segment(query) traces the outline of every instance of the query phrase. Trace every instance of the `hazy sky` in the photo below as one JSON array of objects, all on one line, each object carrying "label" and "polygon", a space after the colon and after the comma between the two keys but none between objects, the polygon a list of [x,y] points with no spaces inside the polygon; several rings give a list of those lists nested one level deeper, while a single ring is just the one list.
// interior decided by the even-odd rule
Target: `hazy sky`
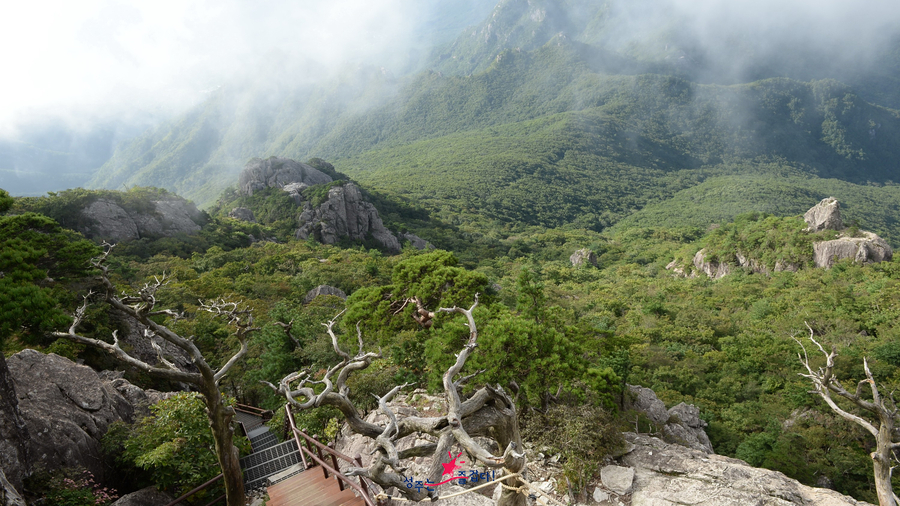
[{"label": "hazy sky", "polygon": [[3,49],[3,78],[0,82],[0,134],[18,120],[44,114],[66,114],[75,121],[90,121],[109,112],[130,109],[164,113],[201,99],[203,92],[221,84],[229,76],[248,67],[274,50],[305,55],[327,65],[348,58],[364,61],[382,50],[406,45],[412,28],[409,19],[417,17],[420,2],[409,0],[302,0],[293,2],[262,0],[163,0],[141,1],[107,0],[32,0],[17,2],[3,2],[0,12],[0,45]]},{"label": "hazy sky", "polygon": [[[385,65],[378,56],[390,50],[406,50],[424,45],[412,39],[434,3],[455,5],[493,4],[489,0],[31,0],[0,3],[0,42],[3,52],[0,86],[0,135],[9,134],[16,122],[52,114],[67,117],[74,125],[130,113],[168,115],[204,98],[204,93],[277,51],[292,56],[306,56],[327,67],[350,60]],[[622,24],[622,37],[639,36],[642,27],[668,20],[671,12],[656,7],[669,3],[697,36],[712,48],[723,44],[729,32],[742,26],[758,28],[755,32],[772,34],[757,41],[763,58],[767,47],[785,47],[768,41],[818,45],[837,58],[863,59],[891,28],[900,25],[900,7],[897,0],[622,0],[631,20]]]}]

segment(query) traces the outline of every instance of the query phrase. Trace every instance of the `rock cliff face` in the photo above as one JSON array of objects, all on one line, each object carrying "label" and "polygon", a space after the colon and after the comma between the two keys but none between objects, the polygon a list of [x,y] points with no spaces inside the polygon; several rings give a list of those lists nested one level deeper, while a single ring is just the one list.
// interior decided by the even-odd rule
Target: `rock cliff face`
[{"label": "rock cliff face", "polygon": [[[712,454],[711,449],[690,447],[664,441],[646,434],[624,433],[628,448],[600,469],[599,478],[587,487],[594,504],[614,506],[674,506],[693,505],[716,506],[865,506],[869,505],[833,491],[806,486],[778,472],[752,467],[740,460]],[[646,410],[647,416],[663,427],[675,425],[703,430],[696,407],[680,404],[668,410],[650,389],[630,386],[633,406]],[[564,503],[569,499],[558,496],[558,479],[563,475],[559,456],[545,456],[526,442],[527,480]],[[399,396],[389,404],[398,417],[429,416],[446,411],[445,399],[418,391],[411,394]],[[347,455],[361,455],[364,465],[368,465],[377,446],[372,439],[354,434],[345,426],[336,445],[337,450]],[[499,487],[493,486],[479,492],[457,497],[459,505],[480,506],[495,504]],[[411,476],[426,477],[430,467],[430,457],[418,457],[402,461]],[[412,435],[397,440],[398,451],[436,440],[430,435],[418,440]],[[366,421],[384,426],[389,420],[378,409],[366,415]],[[552,504],[544,495],[537,495],[534,506],[548,506]],[[444,484],[439,490],[442,496],[461,490]],[[450,451],[454,455],[462,449],[454,448]],[[486,496],[493,496],[495,500],[491,502]],[[451,504],[439,500],[437,504]]]},{"label": "rock cliff face", "polygon": [[[9,371],[17,393],[18,407],[29,435],[25,443],[29,462],[17,462],[18,466],[9,464],[9,455],[2,455],[5,474],[23,473],[28,466],[38,466],[48,471],[66,467],[86,468],[102,480],[104,473],[101,458],[100,439],[111,423],[120,420],[129,422],[148,405],[162,397],[158,393],[146,392],[113,374],[100,375],[89,367],[76,364],[68,359],[54,354],[46,355],[34,350],[23,350],[8,359]],[[0,451],[9,452],[10,441],[4,440],[0,442]]]},{"label": "rock cliff face", "polygon": [[808,226],[807,230],[813,232],[817,232],[825,230],[834,230],[839,231],[844,229],[844,227],[840,212],[840,205],[836,198],[830,197],[821,201],[807,211],[804,215],[804,219]]},{"label": "rock cliff face", "polygon": [[303,211],[299,217],[299,226],[295,237],[302,239],[312,237],[325,244],[335,244],[344,237],[357,241],[363,241],[371,238],[385,249],[392,252],[400,252],[400,244],[396,237],[385,228],[374,206],[363,199],[360,189],[354,183],[347,183],[330,189],[326,200],[316,208],[309,202],[304,203]]},{"label": "rock cliff face", "polygon": [[877,235],[871,232],[861,231],[862,237],[842,237],[833,240],[814,243],[814,261],[817,267],[830,268],[839,260],[849,258],[860,264],[875,263],[892,260],[892,249],[889,244]]},{"label": "rock cliff face", "polygon": [[306,293],[303,300],[303,304],[307,304],[319,296],[335,296],[345,300],[347,299],[347,295],[341,290],[335,287],[327,285],[320,285]]},{"label": "rock cliff face", "polygon": [[[26,442],[29,438],[28,430],[19,408],[18,398],[15,385],[4,357],[0,353],[0,469],[3,473],[2,482],[9,483],[9,487],[4,484],[0,489],[0,493],[8,496],[13,494],[6,489],[22,491],[23,486],[23,479],[28,473],[28,458]],[[6,504],[0,500],[0,505]]]},{"label": "rock cliff face", "polygon": [[706,422],[699,418],[699,408],[693,405],[681,403],[668,410],[652,389],[632,385],[627,385],[626,408],[635,410],[644,414],[656,427],[667,441],[685,446],[709,454],[714,453],[710,440],[705,432]]},{"label": "rock cliff face", "polygon": [[589,249],[583,248],[573,253],[570,257],[570,261],[573,266],[576,267],[580,266],[586,263],[596,267],[598,264],[598,259],[596,254]]},{"label": "rock cliff face", "polygon": [[[805,213],[804,219],[808,226],[804,231],[812,233],[830,230],[841,232],[836,239],[813,243],[813,263],[820,268],[830,268],[839,260],[850,258],[859,263],[875,263],[892,260],[892,250],[889,244],[877,235],[871,232],[862,231],[855,237],[850,236],[842,221],[839,202],[833,198],[825,198]],[[693,272],[677,259],[667,265],[666,269],[672,271],[674,275],[694,277],[701,272],[714,279],[718,279],[729,274],[736,268],[743,268],[755,273],[768,275],[772,272],[790,271],[795,273],[801,266],[797,264],[778,260],[772,269],[756,259],[740,253],[735,254],[733,259],[710,260],[706,249],[701,249],[694,255],[692,262]]]},{"label": "rock cliff face", "polygon": [[203,214],[191,203],[179,197],[174,197],[164,200],[152,201],[153,212],[130,212],[111,200],[101,199],[95,201],[82,211],[82,219],[76,229],[88,238],[115,242],[147,238],[154,238],[174,236],[180,234],[195,234],[199,232],[204,221]]},{"label": "rock cliff face", "polygon": [[777,506],[799,505],[816,506],[861,506],[867,504],[831,490],[809,487],[787,477],[779,472],[755,468],[738,459],[708,454],[679,445],[666,443],[659,439],[642,434],[626,433],[626,440],[634,445],[634,449],[620,458],[622,464],[635,470],[630,497],[622,497],[624,503],[633,506],[671,506],[693,504],[730,506],[734,505]]},{"label": "rock cliff face", "polygon": [[[280,188],[289,194],[300,209],[296,237],[302,239],[312,238],[325,244],[335,244],[345,238],[355,241],[374,240],[381,248],[394,253],[400,251],[400,242],[396,236],[386,229],[374,206],[363,198],[362,191],[353,183],[346,183],[330,188],[325,201],[315,207],[303,194],[307,187],[333,182],[331,177],[311,166],[288,159],[272,157],[265,160],[250,160],[239,176],[239,186],[241,194],[252,195],[254,191],[270,187]],[[254,221],[250,209],[237,208],[231,212],[233,217],[247,221]],[[411,233],[402,237],[421,250],[432,246]]]},{"label": "rock cliff face", "polygon": [[309,186],[331,182],[332,178],[326,174],[308,165],[285,158],[271,157],[265,160],[255,159],[250,161],[244,168],[239,177],[239,190],[246,195],[253,195],[253,192],[269,187],[283,188],[288,185],[298,186],[302,185]]}]

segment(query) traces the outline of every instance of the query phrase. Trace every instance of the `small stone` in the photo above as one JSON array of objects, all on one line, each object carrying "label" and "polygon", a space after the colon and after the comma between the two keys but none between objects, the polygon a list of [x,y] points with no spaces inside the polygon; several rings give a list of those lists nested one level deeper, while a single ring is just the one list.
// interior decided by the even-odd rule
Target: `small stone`
[{"label": "small stone", "polygon": [[607,501],[610,497],[610,495],[599,487],[596,487],[593,493],[593,497],[594,501],[599,503]]},{"label": "small stone", "polygon": [[625,495],[631,493],[634,476],[634,468],[611,465],[601,468],[601,481],[605,487],[618,495]]}]

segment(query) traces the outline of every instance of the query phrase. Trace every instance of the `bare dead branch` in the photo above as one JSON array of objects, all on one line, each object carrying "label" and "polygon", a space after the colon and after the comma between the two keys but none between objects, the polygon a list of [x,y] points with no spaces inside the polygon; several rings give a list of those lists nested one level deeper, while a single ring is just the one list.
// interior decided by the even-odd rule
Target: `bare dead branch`
[{"label": "bare dead branch", "polygon": [[[320,393],[316,392],[308,372],[299,372],[286,376],[277,387],[270,383],[264,383],[286,397],[293,406],[303,409],[325,405],[336,407],[342,412],[351,430],[376,440],[376,451],[368,468],[353,468],[352,474],[366,477],[385,488],[396,487],[407,499],[415,501],[427,498],[430,494],[407,488],[403,480],[407,467],[401,463],[405,459],[430,453],[433,457],[429,477],[434,481],[441,477],[442,459],[450,448],[457,443],[476,460],[490,467],[507,469],[511,475],[525,468],[514,402],[501,388],[482,387],[463,403],[460,398],[459,387],[479,373],[459,377],[467,358],[477,346],[477,326],[473,315],[478,303],[477,297],[470,308],[441,308],[437,312],[458,313],[465,315],[470,335],[466,344],[457,356],[455,362],[444,374],[445,393],[449,411],[443,416],[425,417],[409,416],[399,419],[387,403],[406,385],[397,385],[379,399],[379,408],[388,418],[382,426],[361,420],[350,398],[346,382],[352,372],[366,368],[380,354],[364,353],[361,328],[357,324],[357,338],[360,345],[356,356],[352,357],[340,348],[334,325],[340,314],[324,325],[339,359],[338,363],[327,369],[318,382],[325,386]],[[438,442],[421,445],[402,451],[397,450],[395,441],[412,434],[429,435],[437,438]],[[474,436],[493,437],[505,451],[502,455],[495,455],[475,442]],[[524,505],[524,500],[515,494],[506,494],[505,506]],[[417,304],[417,316],[433,318],[434,314],[423,315],[418,309],[425,309],[414,298],[405,302]],[[509,485],[515,486],[517,478],[511,478]]]},{"label": "bare dead branch", "polygon": [[292,333],[292,328],[294,321],[293,319],[286,324],[282,322],[275,322],[275,325],[282,327],[286,334],[291,340],[297,348],[301,347],[301,343]]},{"label": "bare dead branch", "polygon": [[[881,505],[897,506],[897,497],[891,488],[891,478],[893,471],[891,463],[895,458],[894,451],[900,447],[900,443],[892,441],[897,436],[895,427],[897,423],[897,406],[893,399],[893,393],[889,396],[890,406],[886,404],[887,400],[882,397],[869,367],[867,359],[863,358],[863,368],[866,378],[858,382],[854,393],[848,392],[834,375],[834,365],[837,354],[835,347],[828,354],[822,345],[815,340],[813,329],[807,324],[810,334],[809,338],[825,357],[825,366],[814,371],[803,343],[791,336],[801,346],[803,353],[797,355],[807,372],[799,374],[812,382],[815,394],[819,395],[837,415],[862,427],[876,438],[876,450],[870,454],[873,461],[877,495]],[[832,393],[848,401],[854,406],[875,420],[872,421],[843,409],[832,397]],[[869,385],[872,401],[863,398],[864,385]]]}]

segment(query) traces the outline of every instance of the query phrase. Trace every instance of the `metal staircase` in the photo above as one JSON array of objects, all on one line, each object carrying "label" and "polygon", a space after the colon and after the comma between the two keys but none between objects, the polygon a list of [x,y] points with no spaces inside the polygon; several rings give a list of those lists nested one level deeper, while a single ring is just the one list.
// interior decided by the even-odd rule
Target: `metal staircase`
[{"label": "metal staircase", "polygon": [[[294,438],[279,444],[277,437],[263,422],[265,414],[271,417],[271,413],[251,406],[237,405],[235,409],[235,421],[239,423],[251,444],[252,453],[239,460],[247,491],[267,487],[270,498],[266,506],[376,506],[369,495],[369,489],[365,479],[360,479],[358,484],[350,480],[340,472],[337,459],[345,460],[355,466],[362,466],[359,457],[353,460],[318,441],[296,428],[291,413],[287,409],[287,419]],[[222,478],[222,474],[189,492],[168,505],[173,506],[180,504],[190,496],[213,485]],[[210,506],[224,499],[223,495],[206,506]],[[305,439],[308,448],[300,446],[301,437]],[[331,464],[325,462],[325,453],[331,457]]]},{"label": "metal staircase", "polygon": [[[251,412],[245,408],[237,407],[235,418],[243,425],[247,436],[251,443],[252,453],[240,459],[240,465],[244,473],[245,489],[251,490],[265,487],[272,484],[268,479],[294,467],[301,462],[300,453],[294,438],[279,444],[277,436],[263,423],[263,417]],[[302,469],[298,466],[293,474],[299,473]],[[283,480],[286,476],[278,476]]]}]

